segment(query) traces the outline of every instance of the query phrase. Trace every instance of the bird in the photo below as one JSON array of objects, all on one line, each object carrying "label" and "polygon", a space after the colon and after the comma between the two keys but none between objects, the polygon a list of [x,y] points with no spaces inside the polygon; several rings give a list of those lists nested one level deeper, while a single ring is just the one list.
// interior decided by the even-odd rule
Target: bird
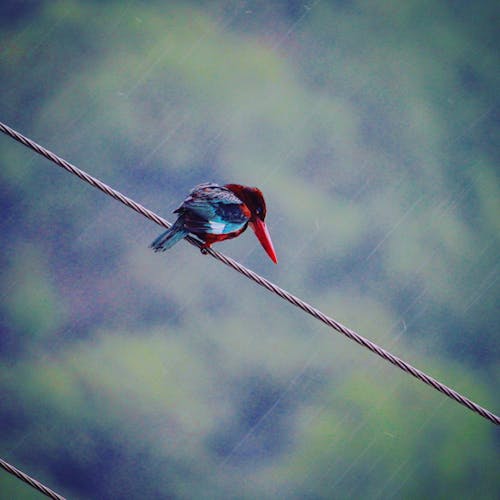
[{"label": "bird", "polygon": [[174,224],[154,240],[150,246],[156,253],[167,250],[190,233],[195,235],[204,242],[200,249],[204,254],[213,243],[237,237],[250,226],[264,249],[274,263],[278,262],[275,250],[268,230],[264,221],[266,216],[266,206],[262,192],[257,187],[250,187],[239,184],[230,184],[220,185],[210,182],[206,182],[195,186],[179,207],[173,212],[179,215]]}]

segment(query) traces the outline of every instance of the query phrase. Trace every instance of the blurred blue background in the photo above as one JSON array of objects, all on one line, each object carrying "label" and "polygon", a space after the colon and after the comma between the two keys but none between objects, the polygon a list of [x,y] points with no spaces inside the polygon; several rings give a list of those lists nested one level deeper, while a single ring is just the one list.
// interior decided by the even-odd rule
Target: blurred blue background
[{"label": "blurred blue background", "polygon": [[[72,1],[3,1],[0,10],[0,119],[168,219],[193,185],[206,181],[260,186],[268,204],[268,225],[280,262],[274,267],[251,232],[216,247],[323,310],[328,314],[497,413],[499,364],[498,320],[500,224],[498,2],[291,1]],[[499,431],[493,425],[398,370],[183,242],[164,254],[155,256],[147,247],[161,229],[6,137],[0,137],[1,219],[0,456],[69,498],[498,498]],[[3,498],[33,498],[38,493],[0,470],[0,490]]]}]

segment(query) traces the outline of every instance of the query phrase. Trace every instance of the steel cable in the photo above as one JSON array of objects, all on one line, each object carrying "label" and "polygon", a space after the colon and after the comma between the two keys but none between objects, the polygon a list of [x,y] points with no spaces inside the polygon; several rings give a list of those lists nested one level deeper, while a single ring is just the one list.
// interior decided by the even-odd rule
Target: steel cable
[{"label": "steel cable", "polygon": [[[210,248],[203,252],[208,254],[275,294],[352,340],[409,374],[486,419],[498,425],[500,424],[500,418],[495,414],[396,356],[330,317],[326,315],[316,308],[266,279],[227,256]],[[0,130],[7,135],[43,156],[67,171],[161,226],[167,228],[171,227],[171,223],[148,209],[75,166],[1,122]],[[39,482],[0,458],[0,466],[8,472],[49,497],[58,500],[64,500],[64,498]],[[201,249],[202,242],[191,236],[184,238],[190,243]]]},{"label": "steel cable", "polygon": [[[500,418],[495,414],[403,360],[323,313],[318,309],[259,275],[231,258],[211,248],[205,252],[275,294],[352,340],[363,346],[387,361],[450,398],[486,419],[498,425],[500,424]],[[55,163],[59,166],[156,223],[166,228],[171,227],[171,223],[114,189],[71,164],[45,148],[4,124],[0,121],[0,130],[14,139]],[[191,236],[184,238],[190,243],[200,248],[203,243]]]},{"label": "steel cable", "polygon": [[35,489],[49,497],[55,500],[65,500],[65,498],[52,490],[33,478],[23,472],[12,465],[0,458],[0,466],[5,470],[19,479],[31,486]]}]

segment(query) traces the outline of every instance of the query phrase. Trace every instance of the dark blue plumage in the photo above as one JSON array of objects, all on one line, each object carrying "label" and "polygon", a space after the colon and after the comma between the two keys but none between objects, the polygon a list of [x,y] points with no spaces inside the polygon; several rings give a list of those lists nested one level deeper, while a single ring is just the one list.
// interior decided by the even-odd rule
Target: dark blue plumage
[{"label": "dark blue plumage", "polygon": [[179,217],[171,228],[162,233],[151,243],[150,247],[154,249],[154,251],[164,251],[170,248],[187,235],[188,231],[184,227],[183,222]]},{"label": "dark blue plumage", "polygon": [[213,183],[205,183],[196,186],[184,201],[174,212],[180,215],[172,227],[155,239],[150,246],[156,251],[164,251],[170,248],[189,233],[193,233],[202,236],[207,234],[218,235],[227,235],[244,229],[250,217],[243,208],[243,203],[233,192],[226,188]]}]

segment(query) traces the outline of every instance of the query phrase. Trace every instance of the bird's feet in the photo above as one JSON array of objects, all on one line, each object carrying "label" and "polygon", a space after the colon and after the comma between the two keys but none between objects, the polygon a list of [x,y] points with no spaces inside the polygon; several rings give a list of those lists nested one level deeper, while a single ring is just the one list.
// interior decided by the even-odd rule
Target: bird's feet
[{"label": "bird's feet", "polygon": [[200,247],[200,251],[203,255],[207,255],[208,254],[208,250],[210,247],[210,245],[206,243]]}]

